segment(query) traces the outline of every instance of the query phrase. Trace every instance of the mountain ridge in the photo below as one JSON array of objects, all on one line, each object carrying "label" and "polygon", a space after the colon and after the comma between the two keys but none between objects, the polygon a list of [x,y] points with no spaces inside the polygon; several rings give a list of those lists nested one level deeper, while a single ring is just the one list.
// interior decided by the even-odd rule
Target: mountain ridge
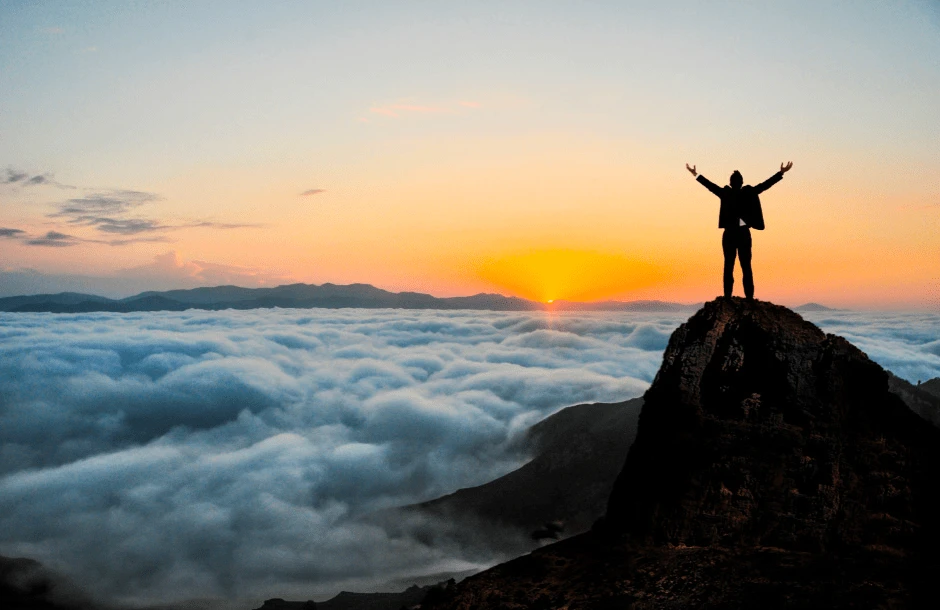
[{"label": "mountain ridge", "polygon": [[230,285],[161,291],[147,291],[121,299],[116,299],[81,293],[64,293],[14,296],[0,298],[0,311],[17,312],[78,313],[101,312],[180,311],[191,309],[209,310],[275,308],[372,308],[517,311],[606,311],[673,312],[692,310],[696,305],[647,300],[588,303],[565,301],[542,303],[522,298],[489,293],[452,297],[439,297],[411,291],[393,292],[362,283],[343,285],[325,283],[320,285],[295,283],[268,288],[247,288]]},{"label": "mountain ridge", "polygon": [[446,524],[447,536],[466,545],[483,546],[510,556],[530,551],[537,546],[539,541],[586,532],[602,514],[615,479],[635,435],[642,399],[635,398],[623,402],[581,404],[567,407],[530,426],[523,442],[531,459],[517,469],[481,485],[460,489],[438,498],[377,513],[371,518],[391,532],[421,537],[422,516],[432,518],[436,524]]}]

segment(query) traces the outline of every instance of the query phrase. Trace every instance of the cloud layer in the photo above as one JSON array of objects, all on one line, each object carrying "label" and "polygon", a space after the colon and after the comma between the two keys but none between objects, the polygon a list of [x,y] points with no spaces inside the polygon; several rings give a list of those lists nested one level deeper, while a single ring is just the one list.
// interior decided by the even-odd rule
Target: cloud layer
[{"label": "cloud layer", "polygon": [[[428,499],[500,476],[524,462],[516,441],[528,426],[561,407],[582,402],[622,400],[642,394],[658,368],[669,335],[685,314],[590,313],[568,314],[362,310],[255,310],[251,311],[69,315],[0,313],[0,554],[33,557],[65,572],[97,595],[125,601],[213,596],[260,599],[273,596],[304,599],[345,589],[369,589],[389,580],[485,566],[503,559],[488,550],[452,544],[429,523],[420,541],[359,518],[375,510]],[[900,375],[910,378],[940,375],[940,322],[935,316],[837,313],[816,316],[825,330],[841,332]]]},{"label": "cloud layer", "polygon": [[827,332],[843,336],[862,350],[873,360],[891,372],[913,383],[940,376],[940,313],[868,312],[834,311],[805,313],[801,315]]},{"label": "cloud layer", "polygon": [[497,313],[330,310],[259,310],[118,315],[5,315],[0,326],[0,554],[31,556],[62,570],[97,593],[118,598],[162,599],[175,596],[314,595],[407,575],[481,567],[501,558],[396,536],[356,518],[373,510],[428,499],[502,475],[524,461],[514,441],[530,424],[561,407],[581,402],[621,400],[639,395],[651,380],[677,316],[570,316],[561,318]]}]

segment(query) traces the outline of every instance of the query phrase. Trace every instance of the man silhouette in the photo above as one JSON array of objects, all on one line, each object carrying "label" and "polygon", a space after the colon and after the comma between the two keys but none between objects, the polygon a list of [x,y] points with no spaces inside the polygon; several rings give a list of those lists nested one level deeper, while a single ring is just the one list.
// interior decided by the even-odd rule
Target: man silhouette
[{"label": "man silhouette", "polygon": [[747,299],[754,299],[754,286],[751,265],[751,253],[752,243],[750,228],[761,230],[765,229],[759,195],[781,180],[784,173],[792,168],[792,161],[785,164],[781,163],[780,171],[767,180],[755,186],[743,185],[743,178],[739,171],[735,170],[730,177],[728,186],[720,187],[697,173],[695,166],[686,165],[687,170],[706,188],[720,198],[719,228],[723,228],[722,245],[724,256],[724,296],[731,298],[734,281],[733,274],[735,258],[739,258],[742,270],[745,295]]}]

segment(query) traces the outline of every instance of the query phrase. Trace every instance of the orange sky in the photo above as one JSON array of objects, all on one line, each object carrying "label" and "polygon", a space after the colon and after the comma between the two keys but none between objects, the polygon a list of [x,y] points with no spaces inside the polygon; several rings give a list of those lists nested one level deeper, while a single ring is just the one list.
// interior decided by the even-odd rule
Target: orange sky
[{"label": "orange sky", "polygon": [[[493,291],[541,300],[656,299],[690,302],[710,299],[720,292],[722,261],[717,200],[683,169],[687,161],[720,185],[737,168],[750,184],[763,180],[791,159],[795,168],[762,197],[768,230],[753,233],[757,297],[792,304],[815,301],[839,307],[940,307],[940,197],[936,159],[940,159],[940,69],[940,17],[925,4],[898,10],[867,4],[851,12],[807,2],[755,11],[731,2],[704,8],[690,1],[674,12],[632,5],[573,7],[412,7],[353,14],[342,8],[306,7],[225,14],[117,11],[105,21],[73,8],[23,9],[0,23],[0,183],[0,274],[34,272],[47,276],[126,278],[126,291],[217,283],[366,282],[391,290],[416,290],[441,296]],[[238,39],[226,35],[230,29],[251,33]],[[307,36],[314,22],[323,36]]]}]

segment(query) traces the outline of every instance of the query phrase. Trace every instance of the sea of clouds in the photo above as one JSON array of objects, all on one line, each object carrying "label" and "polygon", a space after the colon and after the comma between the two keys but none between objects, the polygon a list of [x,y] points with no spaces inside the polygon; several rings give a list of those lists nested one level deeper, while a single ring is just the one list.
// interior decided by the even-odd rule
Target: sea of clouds
[{"label": "sea of clouds", "polygon": [[[0,555],[32,557],[66,574],[104,600],[139,603],[199,597],[256,600],[274,596],[295,599],[318,598],[345,589],[368,590],[422,575],[479,569],[505,558],[489,552],[390,533],[364,516],[387,508],[425,500],[494,479],[525,462],[520,440],[528,426],[565,406],[586,402],[619,401],[641,395],[657,371],[670,333],[688,314],[492,312],[373,310],[253,310],[249,311],[113,314],[0,314]],[[829,331],[846,336],[883,365],[911,381],[940,376],[940,315],[827,312],[805,316]]]},{"label": "sea of clouds", "polygon": [[827,332],[842,336],[865,352],[873,360],[896,375],[914,383],[940,377],[940,312],[877,312],[830,311],[826,312],[808,312],[801,315]]}]

